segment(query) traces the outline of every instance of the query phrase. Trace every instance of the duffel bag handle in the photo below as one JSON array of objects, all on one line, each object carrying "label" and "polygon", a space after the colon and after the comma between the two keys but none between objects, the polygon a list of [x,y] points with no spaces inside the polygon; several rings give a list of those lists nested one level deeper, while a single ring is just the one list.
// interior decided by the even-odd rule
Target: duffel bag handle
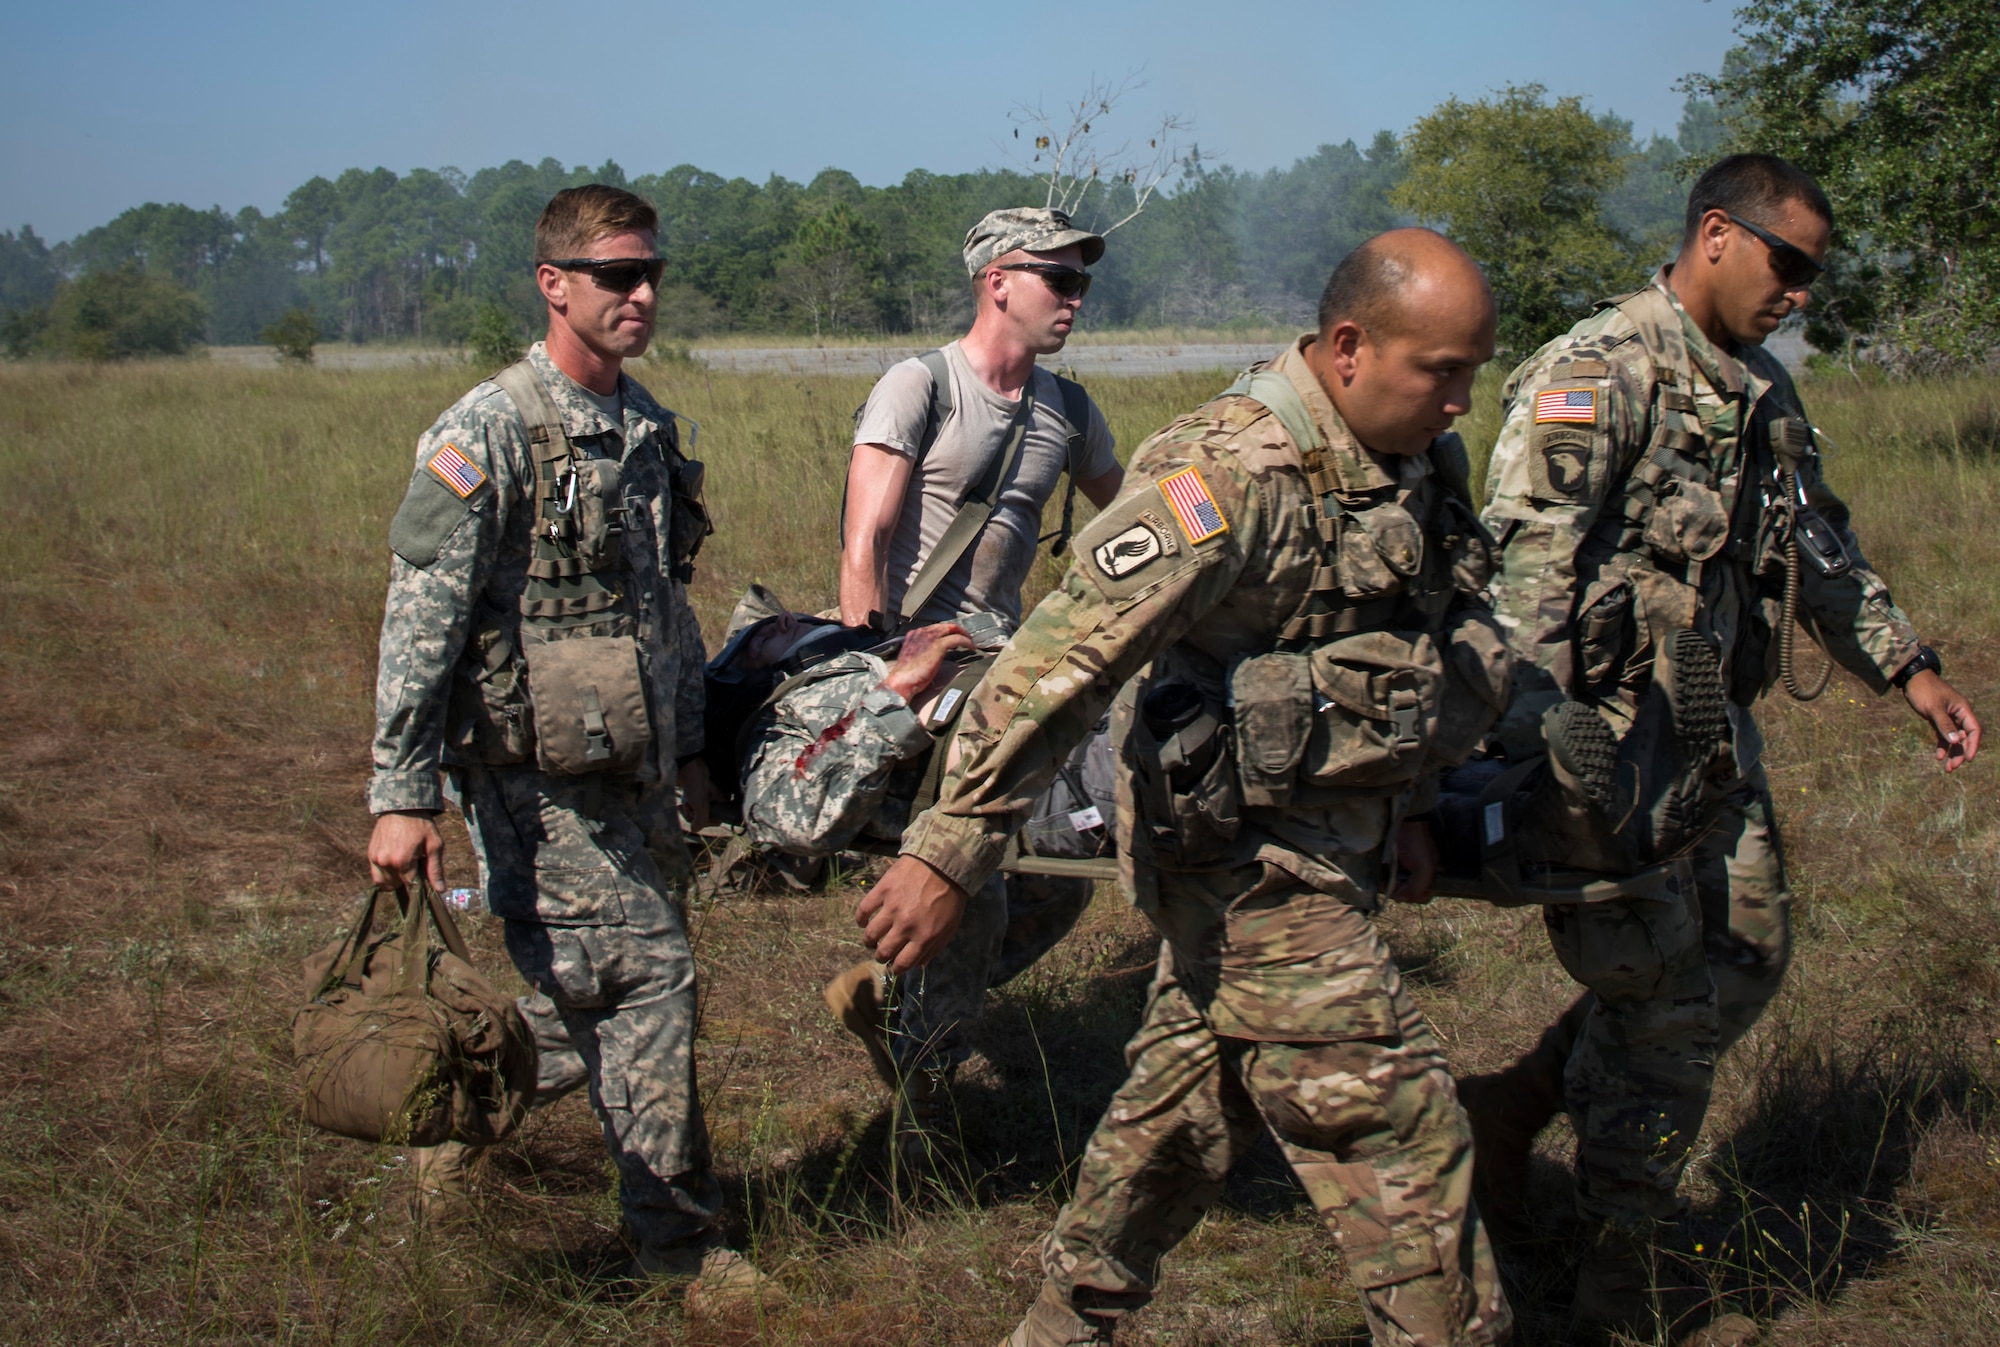
[{"label": "duffel bag handle", "polygon": [[[404,939],[405,955],[403,973],[405,990],[418,996],[427,993],[430,968],[430,925],[435,926],[447,950],[466,963],[471,963],[469,951],[441,896],[429,883],[427,877],[419,876],[405,911]],[[426,913],[430,918],[430,924],[425,922]]]}]

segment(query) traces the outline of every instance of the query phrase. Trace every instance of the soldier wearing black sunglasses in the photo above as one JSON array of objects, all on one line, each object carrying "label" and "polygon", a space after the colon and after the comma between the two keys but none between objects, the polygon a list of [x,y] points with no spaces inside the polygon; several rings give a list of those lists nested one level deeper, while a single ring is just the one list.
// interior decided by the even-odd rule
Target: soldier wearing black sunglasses
[{"label": "soldier wearing black sunglasses", "polygon": [[[1578,1212],[1596,1234],[1580,1270],[1574,1311],[1587,1328],[1635,1330],[1651,1325],[1649,1232],[1679,1214],[1678,1182],[1704,1120],[1717,1059],[1751,1028],[1780,987],[1791,955],[1790,898],[1752,704],[1776,683],[1810,701],[1835,662],[1879,694],[1896,688],[1935,736],[1937,760],[1950,772],[1974,759],[1980,723],[1863,555],[1823,474],[1816,434],[1789,374],[1763,343],[1808,301],[1833,237],[1833,207],[1809,174],[1769,154],[1727,156],[1692,185],[1679,256],[1640,291],[1612,299],[1521,364],[1504,387],[1509,409],[1489,464],[1486,524],[1504,545],[1494,607],[1511,621],[1520,670],[1500,737],[1516,762],[1544,752],[1572,778],[1527,856],[1605,875],[1620,897],[1547,909],[1551,944],[1584,991],[1535,1049],[1503,1072],[1462,1080],[1459,1095],[1473,1123],[1481,1207],[1496,1223],[1519,1222],[1535,1134],[1559,1111],[1568,1110],[1577,1134]],[[1673,902],[1645,896],[1635,871],[1677,864],[1682,890]],[[1827,655],[1821,670],[1802,680],[1792,664],[1801,626]],[[1712,1343],[1748,1341],[1747,1320],[1710,1333]]]},{"label": "soldier wearing black sunglasses", "polygon": [[[445,883],[441,771],[468,824],[490,911],[505,922],[507,949],[532,992],[519,1006],[539,1052],[538,1106],[585,1086],[616,1168],[622,1213],[638,1244],[632,1275],[691,1280],[690,1298],[710,1304],[772,1290],[717,1231],[720,1202],[693,1064],[697,988],[683,912],[689,864],[675,805],[705,823],[703,641],[686,590],[707,525],[699,464],[686,459],[674,416],[622,369],[650,343],[662,273],[655,208],[627,190],[593,184],[557,193],[536,227],[534,276],[547,311],[547,338],[462,397],[423,435],[405,499],[390,527],[391,579],[381,637],[369,860],[376,883],[406,889]],[[475,1148],[454,1139],[413,1155],[419,1209],[434,1218],[467,1204]]]},{"label": "soldier wearing black sunglasses", "polygon": [[[1022,587],[1037,552],[1043,509],[1067,473],[1070,498],[1079,490],[1100,508],[1116,495],[1124,479],[1105,420],[1081,386],[1037,366],[1037,359],[1063,349],[1091,284],[1088,268],[1103,256],[1104,241],[1052,208],[992,211],[967,233],[962,254],[975,294],[975,318],[966,337],[888,370],[857,418],[848,480],[839,595],[843,622],[892,629],[988,612],[1019,622]],[[886,973],[873,962],[857,965],[825,989],[829,1007],[867,1046],[887,1085],[903,1097],[895,1142],[914,1173],[933,1173],[945,1137],[951,1075],[966,1056],[988,985],[1025,967],[1068,932],[1090,898],[1089,880],[1015,874],[983,890],[953,945],[920,976],[904,980],[892,1012],[885,1015]],[[1072,511],[1066,497],[1059,536],[1066,539]]]}]

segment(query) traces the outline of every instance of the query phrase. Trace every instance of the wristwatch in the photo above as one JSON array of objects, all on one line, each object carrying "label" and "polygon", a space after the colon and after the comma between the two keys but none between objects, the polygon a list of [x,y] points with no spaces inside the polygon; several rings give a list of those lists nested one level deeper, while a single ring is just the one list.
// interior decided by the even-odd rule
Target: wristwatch
[{"label": "wristwatch", "polygon": [[1905,664],[1890,680],[1893,686],[1899,690],[1905,689],[1910,681],[1919,673],[1926,670],[1941,674],[1942,670],[1941,660],[1935,651],[1930,646],[1919,644],[1917,655]]}]

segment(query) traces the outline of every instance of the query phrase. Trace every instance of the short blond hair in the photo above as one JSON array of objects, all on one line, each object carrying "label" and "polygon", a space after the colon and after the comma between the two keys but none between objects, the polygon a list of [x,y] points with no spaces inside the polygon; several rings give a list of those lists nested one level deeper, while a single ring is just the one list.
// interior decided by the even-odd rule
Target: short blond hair
[{"label": "short blond hair", "polygon": [[560,191],[547,204],[537,224],[535,238],[535,264],[587,255],[590,245],[607,236],[632,230],[657,235],[658,215],[652,204],[632,192],[602,184],[589,184]]}]

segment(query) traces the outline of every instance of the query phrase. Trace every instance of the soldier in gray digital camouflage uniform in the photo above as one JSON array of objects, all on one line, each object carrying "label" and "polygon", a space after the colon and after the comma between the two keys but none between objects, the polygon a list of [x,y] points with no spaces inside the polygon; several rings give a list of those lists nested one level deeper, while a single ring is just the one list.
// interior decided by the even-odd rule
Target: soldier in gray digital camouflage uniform
[{"label": "soldier in gray digital camouflage uniform", "polygon": [[1441,1050],[1369,917],[1385,896],[1427,897],[1437,856],[1426,824],[1439,770],[1470,752],[1506,700],[1512,660],[1480,593],[1491,573],[1491,547],[1465,495],[1465,449],[1448,427],[1467,410],[1474,373],[1493,354],[1494,308],[1481,272],[1461,251],[1431,231],[1400,230],[1375,238],[1339,266],[1321,303],[1321,327],[1135,452],[1125,492],[1078,536],[1075,562],[993,665],[964,713],[937,804],[906,831],[902,856],[865,899],[857,917],[879,958],[905,969],[933,958],[1067,753],[1110,705],[1119,766],[1118,849],[1126,889],[1164,937],[1144,1022],[1126,1050],[1130,1071],[1085,1149],[1074,1194],[1042,1247],[1043,1286],[1011,1347],[1109,1344],[1121,1317],[1151,1299],[1163,1259],[1218,1197],[1231,1165],[1268,1126],[1338,1243],[1377,1344],[1452,1347],[1506,1340],[1512,1320],[1471,1195],[1470,1139]]},{"label": "soldier in gray digital camouflage uniform", "polygon": [[[408,493],[391,526],[391,577],[380,644],[369,858],[377,883],[444,882],[440,768],[470,827],[491,912],[504,919],[507,949],[536,994],[521,1003],[540,1050],[539,1104],[586,1085],[619,1177],[620,1204],[638,1246],[637,1273],[694,1278],[694,1296],[725,1297],[755,1289],[760,1276],[715,1236],[719,1198],[694,1076],[695,974],[681,903],[689,866],[674,807],[677,782],[692,814],[706,812],[701,750],[704,647],[684,589],[706,524],[698,466],[682,457],[672,416],[620,368],[645,349],[653,329],[661,267],[653,207],[628,192],[595,184],[558,193],[536,227],[537,278],[548,307],[548,335],[523,361],[475,387],[422,436]],[[422,1193],[463,1199],[467,1148],[452,1142],[416,1155]]]},{"label": "soldier in gray digital camouflage uniform", "polygon": [[[1684,876],[1694,890],[1545,909],[1551,939],[1562,965],[1589,991],[1508,1071],[1461,1082],[1478,1141],[1482,1200],[1500,1217],[1519,1211],[1534,1134],[1566,1106],[1577,1134],[1578,1210],[1597,1235],[1578,1277],[1576,1316],[1590,1331],[1636,1330],[1651,1322],[1649,1246],[1658,1224],[1678,1213],[1677,1186],[1705,1115],[1716,1057],[1746,1033],[1778,990],[1790,956],[1789,896],[1751,702],[1781,679],[1806,693],[1786,651],[1796,620],[1810,621],[1829,654],[1876,692],[1896,686],[1934,731],[1947,770],[1973,760],[1981,731],[1968,703],[1938,675],[1939,663],[1864,559],[1826,479],[1796,387],[1762,342],[1807,299],[1832,237],[1831,206],[1811,177],[1771,155],[1733,155],[1693,185],[1680,255],[1640,292],[1609,302],[1523,363],[1506,384],[1507,414],[1489,465],[1486,523],[1504,548],[1494,601],[1522,663],[1518,697],[1501,728],[1511,747],[1539,749],[1546,715],[1558,760],[1625,830],[1642,823],[1667,853],[1692,849]],[[1634,854],[1587,808],[1556,847],[1568,865],[1671,859]],[[1662,696],[1671,706],[1655,739],[1643,739]],[[1680,814],[1646,807],[1649,780]],[[1713,735],[1688,743],[1695,721],[1712,723]],[[1712,1325],[1709,1342],[1738,1341]]]}]

